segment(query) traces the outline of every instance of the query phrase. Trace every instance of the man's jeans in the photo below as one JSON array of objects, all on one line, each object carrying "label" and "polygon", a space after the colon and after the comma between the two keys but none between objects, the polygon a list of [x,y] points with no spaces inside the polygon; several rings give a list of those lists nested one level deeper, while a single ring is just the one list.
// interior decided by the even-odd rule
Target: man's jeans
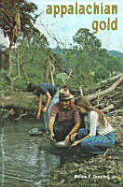
[{"label": "man's jeans", "polygon": [[55,103],[59,102],[59,90],[58,90],[53,97],[50,102],[44,115],[45,127],[46,130],[50,129],[48,127],[48,126],[50,115],[52,107]]}]

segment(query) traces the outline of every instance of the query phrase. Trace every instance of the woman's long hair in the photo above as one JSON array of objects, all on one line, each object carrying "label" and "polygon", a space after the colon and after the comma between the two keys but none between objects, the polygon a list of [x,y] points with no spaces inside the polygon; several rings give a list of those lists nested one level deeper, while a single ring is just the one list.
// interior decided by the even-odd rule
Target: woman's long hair
[{"label": "woman's long hair", "polygon": [[99,120],[102,125],[105,126],[105,116],[107,118],[104,114],[103,112],[96,108],[92,106],[92,105],[87,98],[88,97],[83,96],[81,97],[80,98],[76,100],[76,107],[79,111],[80,112],[81,112],[81,108],[83,108],[87,111],[84,113],[87,113],[93,110],[97,112],[98,114]]}]

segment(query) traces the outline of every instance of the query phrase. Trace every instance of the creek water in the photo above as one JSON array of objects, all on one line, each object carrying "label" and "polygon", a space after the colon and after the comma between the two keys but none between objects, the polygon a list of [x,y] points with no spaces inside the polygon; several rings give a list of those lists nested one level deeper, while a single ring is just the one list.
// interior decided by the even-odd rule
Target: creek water
[{"label": "creek water", "polygon": [[55,155],[45,150],[45,147],[50,147],[49,144],[50,141],[47,139],[46,134],[42,136],[29,136],[28,131],[33,128],[37,127],[38,128],[44,125],[43,121],[40,121],[32,119],[27,119],[29,120],[11,121],[3,120],[1,121],[0,130],[0,186],[3,187],[13,187],[15,186],[20,187],[24,187],[43,186],[43,182],[48,180],[52,177],[51,176],[50,172],[55,168],[60,166],[61,159],[59,155]]},{"label": "creek water", "polygon": [[[73,149],[71,150],[67,148],[61,149],[54,147],[49,138],[47,134],[36,136],[29,136],[29,130],[35,128],[44,128],[44,121],[31,119],[21,120],[17,121],[15,120],[11,121],[5,120],[1,120],[0,127],[0,187],[45,187],[44,183],[52,178],[52,171],[66,161],[68,162],[72,160],[73,161],[80,159],[80,163],[82,158],[82,153],[80,154],[80,158],[76,156],[78,149],[76,151]],[[111,160],[111,159],[115,161],[115,166],[119,168],[118,170],[118,174],[122,174],[123,153],[123,149],[117,146],[113,146],[115,147],[109,151],[109,155],[107,155],[107,159]],[[84,155],[83,158],[84,160]]]}]

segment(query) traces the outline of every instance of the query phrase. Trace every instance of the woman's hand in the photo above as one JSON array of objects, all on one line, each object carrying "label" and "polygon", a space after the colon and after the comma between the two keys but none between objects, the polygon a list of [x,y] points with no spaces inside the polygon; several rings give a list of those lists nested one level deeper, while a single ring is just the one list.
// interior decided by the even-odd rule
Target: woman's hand
[{"label": "woman's hand", "polygon": [[90,138],[90,134],[88,134],[88,135],[81,139],[73,142],[73,145],[72,143],[71,147],[76,146],[84,140]]},{"label": "woman's hand", "polygon": [[71,147],[76,146],[81,142],[79,140],[74,142],[73,143],[71,146]]}]

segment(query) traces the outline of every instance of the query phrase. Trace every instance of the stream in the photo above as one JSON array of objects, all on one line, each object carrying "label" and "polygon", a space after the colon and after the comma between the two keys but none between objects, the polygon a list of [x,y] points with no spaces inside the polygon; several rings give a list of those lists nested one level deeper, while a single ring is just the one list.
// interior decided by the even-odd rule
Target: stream
[{"label": "stream", "polygon": [[[43,186],[42,182],[49,180],[51,177],[50,172],[55,168],[60,166],[60,164],[61,160],[59,155],[52,155],[49,150],[48,153],[45,149],[45,144],[49,144],[45,140],[47,135],[43,136],[45,137],[39,136],[29,136],[28,131],[33,128],[43,126],[44,123],[40,121],[32,119],[27,119],[29,120],[12,121],[2,120],[0,126],[1,126],[0,131],[0,186],[3,187],[15,187],[13,186],[22,187],[31,187],[36,186],[38,187]],[[44,141],[44,149],[42,148],[41,150],[40,145],[43,145],[43,139]]]},{"label": "stream", "polygon": [[[107,152],[106,156],[96,157],[86,157],[81,153],[79,158],[79,152],[77,153],[78,149],[74,150],[74,149],[63,148],[61,149],[54,147],[52,142],[50,141],[49,137],[45,132],[43,135],[33,136],[29,136],[29,130],[35,128],[44,128],[44,121],[34,119],[30,118],[25,120],[1,120],[0,127],[0,187],[46,187],[44,184],[50,182],[48,186],[55,186],[62,185],[60,181],[64,181],[64,186],[71,187],[71,183],[75,186],[90,186],[90,181],[93,186],[111,186],[116,187],[123,186],[123,128],[123,124],[122,120],[114,124],[119,124],[116,132],[117,136],[117,141],[115,145],[111,148]],[[80,180],[73,177],[80,174],[85,177],[90,175],[102,176],[102,175],[106,177],[109,176],[110,180],[106,179],[101,179],[95,180],[93,177]]]}]

